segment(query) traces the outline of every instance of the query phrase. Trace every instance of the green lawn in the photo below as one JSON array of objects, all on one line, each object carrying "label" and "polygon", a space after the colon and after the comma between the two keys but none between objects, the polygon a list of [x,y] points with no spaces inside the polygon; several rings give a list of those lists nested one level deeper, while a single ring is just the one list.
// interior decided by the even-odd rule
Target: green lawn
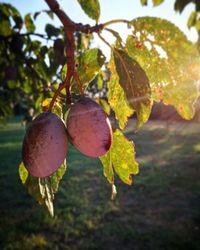
[{"label": "green lawn", "polygon": [[59,191],[55,198],[55,217],[51,218],[44,209],[35,202],[21,183],[18,176],[18,165],[20,161],[21,149],[21,143],[24,133],[24,129],[15,118],[9,124],[0,127],[0,250],[6,250],[17,249],[21,250],[38,249],[66,249],[73,250],[77,249],[134,250],[200,250],[200,124],[176,124],[168,127],[163,123],[149,122],[140,132],[134,133],[131,124],[127,127],[127,136],[134,140],[136,147],[137,159],[140,164],[140,174],[134,177],[134,183],[131,187],[123,184],[118,179],[116,182],[118,194],[115,201],[110,201],[111,189],[103,175],[102,168],[98,160],[85,157],[70,147],[68,159],[68,169],[61,183]]}]

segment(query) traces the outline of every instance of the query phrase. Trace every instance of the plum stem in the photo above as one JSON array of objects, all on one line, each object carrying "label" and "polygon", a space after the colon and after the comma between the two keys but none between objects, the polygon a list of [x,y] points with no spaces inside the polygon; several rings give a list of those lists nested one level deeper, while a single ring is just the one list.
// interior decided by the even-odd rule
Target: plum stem
[{"label": "plum stem", "polygon": [[110,47],[111,51],[112,50],[112,46],[107,42],[103,36],[99,33],[98,35],[101,40],[109,47]]},{"label": "plum stem", "polygon": [[63,83],[61,83],[55,92],[50,104],[49,109],[49,111],[51,111],[53,107],[57,97],[60,93],[63,88],[64,90],[65,84]]}]

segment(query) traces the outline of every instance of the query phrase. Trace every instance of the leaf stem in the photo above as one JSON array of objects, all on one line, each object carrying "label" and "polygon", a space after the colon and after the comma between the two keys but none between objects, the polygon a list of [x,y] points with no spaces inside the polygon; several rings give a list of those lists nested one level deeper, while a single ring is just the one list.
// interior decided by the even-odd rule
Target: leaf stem
[{"label": "leaf stem", "polygon": [[109,47],[110,47],[111,51],[112,50],[112,46],[109,44],[110,43],[106,41],[103,36],[99,33],[98,34],[99,38]]}]

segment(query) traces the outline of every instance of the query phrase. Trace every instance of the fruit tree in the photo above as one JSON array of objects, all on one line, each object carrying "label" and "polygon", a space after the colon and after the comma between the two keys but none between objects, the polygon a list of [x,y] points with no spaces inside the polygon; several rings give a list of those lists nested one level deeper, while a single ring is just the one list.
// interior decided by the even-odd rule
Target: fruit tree
[{"label": "fruit tree", "polygon": [[[139,170],[135,155],[134,143],[125,137],[124,130],[129,119],[134,115],[136,119],[135,130],[139,130],[149,118],[153,102],[162,102],[166,105],[173,105],[177,111],[184,119],[189,120],[194,116],[194,104],[198,96],[198,85],[200,78],[198,46],[190,41],[176,25],[164,19],[146,16],[128,20],[124,19],[110,20],[104,23],[99,23],[100,13],[100,4],[98,0],[77,0],[82,9],[89,17],[95,21],[95,26],[73,22],[56,0],[46,0],[48,9],[40,12],[30,13],[23,18],[17,9],[8,3],[0,3],[0,50],[1,54],[0,63],[1,70],[0,75],[1,84],[0,89],[0,116],[2,120],[9,115],[20,110],[28,116],[33,111],[33,119],[28,125],[23,142],[22,153],[22,162],[19,167],[19,174],[22,182],[27,188],[30,194],[53,215],[53,203],[54,195],[58,189],[59,183],[66,170],[68,149],[69,142],[86,156],[99,158],[102,164],[104,175],[112,187],[112,198],[116,196],[115,177],[119,178],[128,185],[132,185],[132,176],[137,174]],[[41,13],[46,14],[51,18],[58,17],[61,23],[61,27],[55,27],[51,24],[45,24],[45,34],[35,32],[35,21]],[[108,61],[102,51],[98,48],[89,48],[94,33],[111,49],[111,57]],[[189,27],[195,26],[199,31],[199,1],[194,1],[196,9],[187,22]],[[124,29],[129,29],[129,34],[124,41],[119,32],[111,27],[116,23],[124,23]],[[99,94],[103,88],[106,93],[97,95],[93,98],[89,94],[94,84]],[[177,1],[175,6],[180,12],[190,1]],[[115,39],[114,43],[110,44],[103,35],[103,31],[110,33]],[[153,0],[154,5],[162,4],[163,0]],[[147,0],[141,0],[141,5],[147,5]]]}]

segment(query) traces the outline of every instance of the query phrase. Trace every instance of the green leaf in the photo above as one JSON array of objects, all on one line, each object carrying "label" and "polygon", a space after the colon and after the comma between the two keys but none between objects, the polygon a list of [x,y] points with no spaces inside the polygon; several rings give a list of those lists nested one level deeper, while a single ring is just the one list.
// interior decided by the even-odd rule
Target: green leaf
[{"label": "green leaf", "polygon": [[62,83],[65,79],[67,74],[67,64],[66,64],[62,67],[61,73],[61,77]]},{"label": "green leaf", "polygon": [[8,20],[11,16],[15,22],[15,19],[18,18],[18,20],[21,19],[21,23],[22,21],[23,23],[22,18],[19,12],[15,7],[10,4],[6,3],[0,3],[0,14],[1,18],[0,18],[1,20],[5,19],[3,20]]},{"label": "green leaf", "polygon": [[184,9],[191,1],[192,0],[176,0],[175,5],[174,3],[174,8],[175,10],[180,12],[181,13]]},{"label": "green leaf", "polygon": [[16,89],[17,85],[16,87],[16,81],[14,80],[8,80],[7,83],[9,88],[12,89]]},{"label": "green leaf", "polygon": [[148,2],[148,0],[140,0],[142,6],[147,6]]},{"label": "green leaf", "polygon": [[52,20],[54,18],[53,13],[51,10],[42,10],[44,11],[39,11],[34,13],[34,16],[33,17],[35,21],[39,15],[43,13],[46,13]]},{"label": "green leaf", "polygon": [[59,167],[57,171],[51,175],[51,187],[53,192],[56,193],[58,190],[60,181],[61,181],[66,171],[67,166],[66,161],[66,159],[63,164]]},{"label": "green leaf", "polygon": [[7,3],[3,5],[7,8],[9,15],[10,16],[14,17],[15,16],[21,17],[20,13],[15,7],[10,4],[7,4]]},{"label": "green leaf", "polygon": [[53,205],[54,195],[58,190],[59,184],[66,170],[66,161],[64,161],[64,162],[54,174],[48,177],[44,178],[37,178],[30,175],[22,162],[19,167],[19,175],[22,182],[26,187],[30,195],[41,205],[47,208],[47,209],[51,216],[55,215],[54,214],[54,210]]},{"label": "green leaf", "polygon": [[[152,96],[155,101],[162,101],[167,105],[172,104],[181,116],[186,119],[190,119],[193,117],[194,111],[193,105],[198,95],[196,83],[200,78],[200,61],[197,49],[175,25],[168,21],[158,18],[150,17],[136,18],[132,22],[134,29],[134,34],[137,34],[137,38],[130,36],[127,38],[126,49],[130,57],[136,60],[146,72],[150,81]],[[141,46],[137,46],[139,42]]]},{"label": "green leaf", "polygon": [[15,23],[14,29],[15,28],[21,29],[23,25],[23,21],[21,17],[19,16],[13,16],[13,19]]},{"label": "green leaf", "polygon": [[153,5],[156,6],[160,5],[163,1],[164,3],[164,0],[153,0]]},{"label": "green leaf", "polygon": [[84,87],[87,87],[88,85],[98,74],[105,61],[105,57],[101,51],[100,49],[95,48],[87,50],[81,55],[80,60],[78,67],[78,72],[80,79],[81,82]]},{"label": "green leaf", "polygon": [[1,9],[4,13],[4,14],[8,16],[8,17],[12,17],[12,18],[15,23],[14,29],[15,28],[21,29],[23,24],[23,21],[21,16],[19,12],[15,7],[10,4],[5,3],[1,5],[0,3],[0,7]]},{"label": "green leaf", "polygon": [[24,19],[26,28],[28,32],[34,32],[35,30],[35,26],[31,17],[31,14],[30,13],[26,15]]},{"label": "green leaf", "polygon": [[[163,2],[165,1],[163,0],[152,0],[154,6],[158,6],[159,5]],[[147,6],[148,2],[148,0],[140,0],[142,6]]]},{"label": "green leaf", "polygon": [[[38,76],[39,76],[43,79],[47,81],[45,82],[50,81],[48,69],[48,67],[46,63],[46,62],[41,59],[39,60],[35,63],[34,68],[35,72],[37,72]],[[36,53],[37,55],[37,52]]]},{"label": "green leaf", "polygon": [[102,74],[99,73],[98,75],[97,82],[97,86],[98,90],[101,90],[103,87],[104,82]]},{"label": "green leaf", "polygon": [[116,71],[119,77],[119,82],[123,89],[126,95],[128,101],[131,107],[136,111],[137,117],[137,130],[141,127],[143,123],[147,121],[149,117],[151,111],[152,103],[150,99],[151,93],[148,76],[147,77],[145,72],[136,61],[129,56],[125,51],[118,49],[114,49],[113,53],[114,55],[114,60],[116,67]]},{"label": "green leaf", "polygon": [[188,28],[192,28],[190,27],[195,26],[197,18],[197,13],[198,12],[194,11],[190,14],[187,24]]},{"label": "green leaf", "polygon": [[134,113],[133,109],[129,106],[125,93],[123,89],[119,83],[119,79],[114,62],[113,58],[112,58],[108,66],[109,69],[111,73],[109,82],[108,83],[108,91],[107,93],[108,101],[111,107],[115,113],[115,115],[119,123],[120,128],[123,129],[124,129],[129,117]]},{"label": "green leaf", "polygon": [[36,20],[38,16],[43,12],[41,11],[37,11],[39,12],[35,12],[33,16],[34,20]]},{"label": "green leaf", "polygon": [[54,43],[53,48],[55,57],[55,61],[59,64],[64,65],[66,62],[66,58],[64,54],[65,46],[65,44],[63,40],[59,38],[55,40]]},{"label": "green leaf", "polygon": [[9,5],[9,4],[4,3],[0,3],[0,11],[1,17],[2,19],[6,19],[10,16]]},{"label": "green leaf", "polygon": [[60,33],[60,29],[57,28],[50,24],[46,24],[45,29],[46,32],[49,38],[53,36],[57,37]]},{"label": "green leaf", "polygon": [[127,140],[126,138],[121,131],[117,129],[113,134],[113,142],[111,148],[107,154],[101,157],[100,158],[101,161],[103,165],[104,171],[104,175],[111,184],[115,183],[114,182],[114,174],[113,170],[114,170],[122,181],[127,184],[130,185],[132,184],[132,180],[131,175],[135,175],[138,174],[139,169],[138,168],[138,164],[135,159],[135,153],[134,146],[133,142]]},{"label": "green leaf", "polygon": [[197,30],[198,31],[200,31],[200,17],[196,22],[195,27]]},{"label": "green leaf", "polygon": [[47,11],[43,11],[53,20],[54,18],[54,12],[50,10],[45,10]]},{"label": "green leaf", "polygon": [[13,32],[12,28],[11,27],[10,21],[8,20],[4,20],[0,21],[0,35],[7,36],[11,35]]},{"label": "green leaf", "polygon": [[78,2],[83,10],[88,16],[94,20],[98,21],[100,16],[100,5],[98,0],[78,0]]}]

